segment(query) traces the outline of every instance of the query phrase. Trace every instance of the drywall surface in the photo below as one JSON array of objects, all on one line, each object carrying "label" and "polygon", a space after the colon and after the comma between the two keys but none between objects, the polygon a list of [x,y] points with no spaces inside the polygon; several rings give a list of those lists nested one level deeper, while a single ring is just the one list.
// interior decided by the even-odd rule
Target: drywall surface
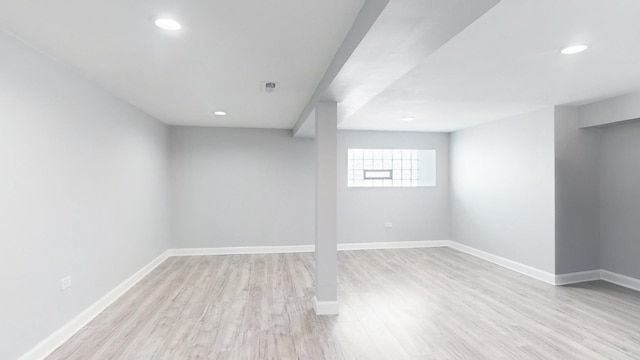
[{"label": "drywall surface", "polygon": [[640,120],[622,124],[609,126],[603,128],[601,167],[601,217],[602,253],[601,264],[603,269],[635,278],[640,278],[640,140]]},{"label": "drywall surface", "polygon": [[315,173],[313,140],[292,138],[290,130],[239,129],[229,128],[170,127],[170,193],[172,248],[195,248],[290,245],[310,245],[314,243]]},{"label": "drywall surface", "polygon": [[[314,123],[315,131],[315,225],[315,290],[314,307],[317,315],[338,314],[337,304],[338,282],[337,237],[337,168],[336,164],[337,158],[337,135],[338,115],[337,102],[321,102],[316,106]],[[333,309],[328,309],[329,304],[333,304]]]},{"label": "drywall surface", "polygon": [[451,195],[452,217],[452,240],[495,255],[551,273],[555,272],[555,240],[554,147],[554,108],[550,108],[454,132],[451,136]]},{"label": "drywall surface", "polygon": [[[168,247],[166,223],[167,131],[166,126],[108,94],[69,69],[33,50],[0,30],[0,213],[0,282],[3,288],[0,310],[0,359],[14,359],[22,355],[159,255]],[[71,275],[73,286],[61,292],[61,278]]]},{"label": "drywall surface", "polygon": [[581,129],[579,125],[577,108],[568,106],[555,107],[555,147],[556,161],[555,165],[556,187],[556,274],[561,274],[600,269],[600,150],[601,130],[596,128],[590,129]]},{"label": "drywall surface", "polygon": [[[446,240],[450,239],[449,180],[449,133],[439,133],[353,131],[339,131],[338,139],[338,243],[347,243],[438,240]],[[347,152],[348,148],[361,149],[436,149],[436,187],[398,188],[347,188]],[[392,228],[384,228],[385,222],[391,222]]]},{"label": "drywall surface", "polygon": [[578,107],[579,117],[579,122],[581,127],[590,127],[610,124],[632,120],[640,118],[640,91],[583,105]]}]

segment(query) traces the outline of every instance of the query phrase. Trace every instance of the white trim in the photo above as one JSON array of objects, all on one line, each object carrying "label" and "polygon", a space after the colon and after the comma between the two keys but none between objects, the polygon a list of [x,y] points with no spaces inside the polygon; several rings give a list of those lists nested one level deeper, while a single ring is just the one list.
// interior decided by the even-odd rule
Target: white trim
[{"label": "white trim", "polygon": [[462,252],[475,256],[479,258],[531,277],[555,286],[555,275],[502,257],[482,251],[454,241],[449,241],[449,247]]},{"label": "white trim", "polygon": [[338,244],[338,251],[363,250],[392,249],[417,248],[445,247],[449,246],[449,240],[431,240],[427,241],[410,241],[388,242],[353,243]]},{"label": "white trim", "polygon": [[571,273],[556,275],[539,270],[523,264],[482,251],[459,243],[454,241],[449,241],[449,247],[468,254],[523,274],[550,284],[558,286],[590,281],[601,280],[616,284],[633,290],[640,291],[640,279],[627,276],[600,269]]},{"label": "white trim", "polygon": [[602,280],[616,284],[633,290],[640,291],[640,279],[638,279],[624,275],[615,273],[605,270],[601,270],[601,278]]},{"label": "white trim", "polygon": [[[287,246],[258,246],[236,247],[206,248],[192,248],[172,249],[168,250],[170,256],[191,256],[214,255],[236,255],[259,254],[288,253],[294,253],[315,252],[315,245],[289,245]],[[449,240],[431,240],[429,241],[409,241],[387,242],[354,243],[338,244],[337,247],[338,251],[363,250],[390,249],[416,248],[445,247],[449,245]]]},{"label": "white trim", "polygon": [[339,305],[338,301],[318,301],[314,295],[313,300],[313,304],[316,315],[339,315]]},{"label": "white trim", "polygon": [[555,285],[566,285],[590,281],[601,280],[601,270],[592,270],[588,271],[577,272],[557,275],[555,277]]},{"label": "white trim", "polygon": [[165,251],[119,285],[53,333],[46,338],[33,348],[19,358],[18,360],[39,360],[43,359],[49,355],[85,326],[92,320],[159,265],[168,258],[168,251]]},{"label": "white trim", "polygon": [[289,246],[266,246],[244,247],[232,247],[210,248],[194,248],[172,249],[168,250],[170,256],[191,256],[214,255],[237,255],[260,254],[289,253],[315,252],[315,245],[291,245]]}]

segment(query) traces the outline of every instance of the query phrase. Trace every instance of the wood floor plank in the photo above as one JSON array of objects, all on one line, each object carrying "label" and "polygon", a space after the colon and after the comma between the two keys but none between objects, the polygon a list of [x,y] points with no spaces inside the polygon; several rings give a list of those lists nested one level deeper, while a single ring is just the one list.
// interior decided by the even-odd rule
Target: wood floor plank
[{"label": "wood floor plank", "polygon": [[52,354],[48,360],[69,359],[355,359],[474,359],[508,360],[521,359],[597,359],[640,360],[640,293],[599,281],[562,287],[554,287],[451,249],[450,248],[349,251],[339,253],[339,295],[342,315],[317,317],[313,312],[314,276],[313,253],[175,257],[169,258]]}]

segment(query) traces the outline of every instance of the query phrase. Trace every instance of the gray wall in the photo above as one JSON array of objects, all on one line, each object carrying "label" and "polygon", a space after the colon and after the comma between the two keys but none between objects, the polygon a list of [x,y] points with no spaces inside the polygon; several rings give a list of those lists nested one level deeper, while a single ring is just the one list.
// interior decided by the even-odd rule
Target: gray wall
[{"label": "gray wall", "polygon": [[554,108],[543,110],[454,132],[451,137],[451,180],[452,240],[550,273],[555,272],[555,207],[554,178]]},{"label": "gray wall", "polygon": [[[170,127],[171,227],[173,248],[199,248],[245,246],[310,245],[314,243],[314,213],[315,199],[314,140],[292,138],[290,131],[276,130]],[[448,134],[339,131],[338,139],[338,243],[449,239]],[[438,162],[438,186],[434,188],[346,188],[346,163],[348,147],[367,148],[433,148],[437,150]],[[393,222],[393,228],[384,228],[384,222]]]},{"label": "gray wall", "polygon": [[[16,359],[163,252],[168,246],[166,224],[167,135],[165,126],[113,97],[68,69],[36,52],[0,30],[0,257],[0,282],[3,288],[0,310],[0,359]],[[72,275],[72,287],[61,292],[60,279]]]},{"label": "gray wall", "polygon": [[577,107],[564,106],[555,108],[555,153],[556,161],[555,165],[556,207],[556,273],[560,274],[599,269],[600,265],[600,203],[599,199],[600,183],[600,151],[601,129],[580,129],[579,124]]},{"label": "gray wall", "polygon": [[292,138],[290,130],[235,129],[225,128],[170,127],[171,238],[173,248],[196,248],[250,246],[299,245],[314,243],[314,198],[315,194],[314,145],[313,140]]},{"label": "gray wall", "polygon": [[601,167],[601,217],[602,251],[601,265],[603,269],[640,279],[640,121],[634,121],[618,125],[608,126],[603,129]]},{"label": "gray wall", "polygon": [[[423,133],[359,131],[339,131],[338,136],[338,243],[349,243],[405,241],[440,240],[450,239],[449,182],[449,135],[445,133]],[[347,165],[347,148],[416,149],[435,149],[437,160],[437,187],[401,188],[348,188],[346,171]],[[393,228],[384,228],[384,222],[392,222]]]}]

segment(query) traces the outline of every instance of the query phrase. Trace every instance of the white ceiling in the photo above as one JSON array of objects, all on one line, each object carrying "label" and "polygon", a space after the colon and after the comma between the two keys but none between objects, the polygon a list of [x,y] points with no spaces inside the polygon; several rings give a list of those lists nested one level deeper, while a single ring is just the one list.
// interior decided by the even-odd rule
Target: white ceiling
[{"label": "white ceiling", "polygon": [[[325,78],[330,77],[326,87],[322,88],[323,83],[315,92],[322,91],[321,101],[338,102],[338,119],[339,123],[350,116],[419,64],[427,57],[494,6],[500,0],[391,0],[376,18],[374,23],[366,25],[368,32],[359,38],[357,46],[350,54],[347,61],[340,63],[339,73],[325,73]],[[306,107],[293,131],[295,137],[315,137],[315,118],[307,115],[306,111],[312,108],[313,102]],[[372,0],[368,0],[365,6],[369,6]]]},{"label": "white ceiling", "polygon": [[[37,49],[73,67],[115,95],[168,124],[273,128],[292,128],[352,24],[365,0],[193,0],[185,1],[153,0],[106,0],[98,1],[76,0],[0,0],[0,28],[12,33]],[[183,25],[182,31],[172,33],[155,27],[153,21],[159,17],[172,17]],[[262,80],[279,82],[277,92],[269,94],[259,91]],[[224,117],[213,117],[214,110],[225,110],[229,114]]]},{"label": "white ceiling", "polygon": [[[410,131],[451,131],[552,105],[569,104],[580,104],[633,91],[640,88],[640,47],[637,42],[640,36],[640,0],[503,0],[484,15],[363,106],[341,123],[341,129],[405,130]],[[568,56],[558,53],[562,48],[574,44],[586,44],[591,47],[584,53]],[[410,122],[398,121],[403,116],[413,116],[417,120]]]},{"label": "white ceiling", "polygon": [[498,0],[391,0],[332,82],[323,99],[340,103],[341,117],[348,117],[424,60],[440,47],[498,3]]},{"label": "white ceiling", "polygon": [[[497,0],[391,0],[323,97],[340,101],[341,129],[428,131],[451,131],[552,105],[586,103],[640,89],[640,45],[640,0],[503,0],[491,8]],[[298,120],[366,0],[196,0],[182,1],[158,0],[57,0],[0,0],[0,26],[39,50],[75,68],[117,96],[168,124],[273,128],[292,128]],[[181,21],[183,29],[175,34],[154,27],[153,19],[168,16]],[[569,56],[559,55],[559,49],[578,42],[591,45],[585,53]],[[277,93],[269,94],[260,91],[260,81],[279,81]],[[215,109],[229,112],[225,117],[212,116]],[[398,121],[407,115],[417,118],[411,122]]]}]

